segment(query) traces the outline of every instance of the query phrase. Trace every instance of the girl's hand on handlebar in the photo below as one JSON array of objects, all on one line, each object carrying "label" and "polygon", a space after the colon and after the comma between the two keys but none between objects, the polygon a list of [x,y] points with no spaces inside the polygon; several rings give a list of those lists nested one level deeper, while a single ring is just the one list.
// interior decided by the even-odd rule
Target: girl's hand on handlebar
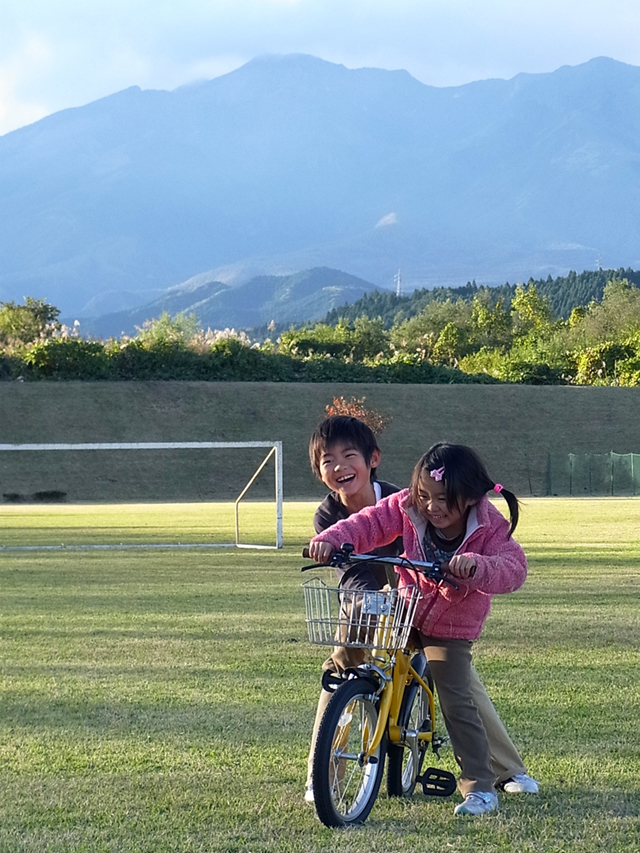
[{"label": "girl's hand on handlebar", "polygon": [[309,545],[309,555],[311,559],[320,564],[328,564],[336,551],[335,547],[328,542],[319,541],[317,542],[311,541]]},{"label": "girl's hand on handlebar", "polygon": [[474,576],[476,569],[476,561],[472,556],[460,555],[454,555],[450,560],[447,569],[448,573],[454,577],[464,580]]}]

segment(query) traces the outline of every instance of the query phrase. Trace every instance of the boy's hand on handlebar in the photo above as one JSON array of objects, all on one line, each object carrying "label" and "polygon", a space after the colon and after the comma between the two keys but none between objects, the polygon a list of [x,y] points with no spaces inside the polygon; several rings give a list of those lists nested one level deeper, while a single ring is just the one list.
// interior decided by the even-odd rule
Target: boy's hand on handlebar
[{"label": "boy's hand on handlebar", "polygon": [[309,555],[311,559],[320,564],[328,564],[336,551],[335,547],[328,542],[321,541],[317,542],[312,541],[309,545]]},{"label": "boy's hand on handlebar", "polygon": [[473,557],[464,555],[454,555],[449,562],[447,571],[451,576],[464,580],[474,576],[476,569],[476,562]]}]

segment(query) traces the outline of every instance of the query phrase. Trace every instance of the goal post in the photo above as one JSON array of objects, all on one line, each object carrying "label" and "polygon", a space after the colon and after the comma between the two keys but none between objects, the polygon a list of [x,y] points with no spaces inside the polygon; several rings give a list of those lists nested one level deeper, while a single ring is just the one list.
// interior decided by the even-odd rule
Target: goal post
[{"label": "goal post", "polygon": [[282,488],[283,482],[282,459],[282,442],[275,442],[244,488],[234,502],[234,513],[236,546],[240,548],[271,548],[275,546],[261,545],[249,545],[240,542],[239,513],[239,507],[240,503],[264,468],[272,456],[274,456],[275,472],[276,518],[276,548],[283,548],[283,501]]},{"label": "goal post", "polygon": [[[283,545],[283,480],[282,441],[238,441],[232,442],[202,441],[190,442],[114,442],[15,444],[0,444],[0,452],[79,451],[153,451],[225,449],[266,448],[268,452],[234,502],[235,541],[209,546],[213,547],[234,546],[240,548],[281,549]],[[274,462],[275,534],[275,545],[260,545],[241,542],[239,515],[241,503],[267,464],[272,457]]]}]

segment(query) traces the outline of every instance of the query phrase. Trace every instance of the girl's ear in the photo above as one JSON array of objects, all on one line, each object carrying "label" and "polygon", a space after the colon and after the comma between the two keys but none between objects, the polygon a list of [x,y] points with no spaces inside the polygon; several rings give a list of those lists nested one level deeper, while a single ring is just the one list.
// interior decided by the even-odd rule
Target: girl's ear
[{"label": "girl's ear", "polygon": [[462,513],[466,513],[471,508],[479,503],[479,500],[470,500],[468,499],[463,502],[465,503],[458,504],[458,510]]},{"label": "girl's ear", "polygon": [[381,454],[379,449],[375,448],[372,452],[369,464],[370,470],[378,467],[380,463]]}]

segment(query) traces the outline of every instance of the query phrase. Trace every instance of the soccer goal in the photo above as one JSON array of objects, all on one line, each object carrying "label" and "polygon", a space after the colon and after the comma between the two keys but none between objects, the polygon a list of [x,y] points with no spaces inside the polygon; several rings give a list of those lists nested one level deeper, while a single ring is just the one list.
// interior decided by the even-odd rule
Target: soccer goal
[{"label": "soccer goal", "polygon": [[[178,500],[186,501],[184,480],[190,486],[196,472],[209,471],[216,450],[226,454],[226,462],[217,483],[198,499],[212,506],[210,518],[218,523],[228,507],[233,506],[233,523],[226,526],[229,537],[226,541],[206,542],[195,541],[105,544],[50,545],[49,548],[159,548],[226,547],[279,549],[283,547],[283,470],[281,441],[240,441],[234,442],[196,441],[190,442],[129,442],[49,444],[0,444],[0,452],[22,457],[27,453],[34,462],[31,466],[21,465],[12,467],[22,470],[19,480],[30,494],[4,492],[5,503],[53,502],[66,499],[69,487],[69,502],[97,502],[98,512],[100,499],[106,504],[113,500],[114,490],[129,472],[139,468],[139,478],[146,481],[153,494],[152,500],[170,503],[175,492]],[[266,533],[264,542],[249,541],[247,524],[241,526],[241,508],[251,501],[250,493],[257,483],[262,502],[271,507],[271,534]],[[72,487],[80,480],[87,479],[81,457],[92,460],[93,472],[89,478],[100,497]],[[7,472],[11,466],[2,465],[3,486],[11,479]],[[219,495],[221,481],[225,488],[224,496]],[[144,502],[144,497],[134,497],[133,501]],[[115,501],[126,502],[119,493]],[[229,457],[229,451],[235,451],[239,456]],[[65,464],[56,464],[55,460],[64,460]],[[273,477],[265,470],[273,468]],[[64,488],[51,488],[56,483]],[[29,467],[30,473],[23,473]]]}]

